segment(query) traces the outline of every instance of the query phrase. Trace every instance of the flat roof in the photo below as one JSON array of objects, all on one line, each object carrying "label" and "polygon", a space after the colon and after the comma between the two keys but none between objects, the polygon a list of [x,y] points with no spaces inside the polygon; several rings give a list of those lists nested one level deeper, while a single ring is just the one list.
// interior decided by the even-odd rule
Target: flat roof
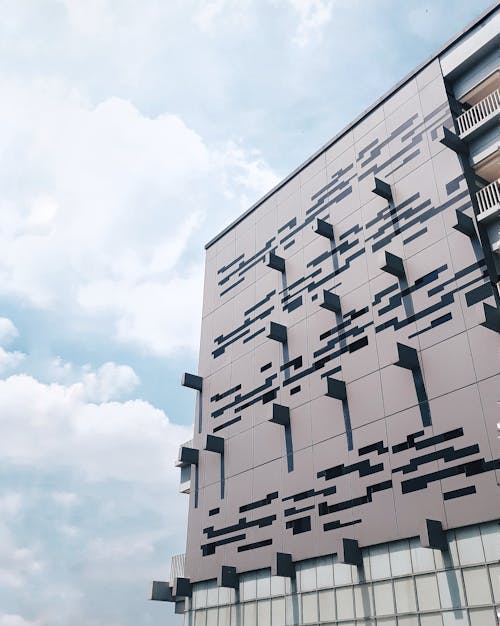
[{"label": "flat roof", "polygon": [[321,147],[311,156],[294,170],[280,182],[206,244],[205,249],[210,247],[255,210],[275,193],[282,188],[293,178],[304,169],[322,153],[330,147],[344,135],[409,81],[419,72],[450,48],[461,38],[475,27],[488,18],[500,6],[500,0],[494,3],[461,31],[415,68],[345,127],[331,139]]}]

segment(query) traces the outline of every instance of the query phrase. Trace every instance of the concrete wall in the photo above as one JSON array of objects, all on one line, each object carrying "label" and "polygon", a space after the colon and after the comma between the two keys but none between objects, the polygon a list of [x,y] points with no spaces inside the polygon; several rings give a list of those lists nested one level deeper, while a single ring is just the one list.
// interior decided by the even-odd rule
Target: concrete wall
[{"label": "concrete wall", "polygon": [[[473,217],[470,197],[458,156],[439,142],[438,128],[454,128],[439,62],[435,60],[207,250],[203,317],[199,372],[203,379],[199,417],[193,445],[200,450],[198,486],[191,491],[185,574],[194,582],[216,578],[223,564],[245,571],[272,566],[276,552],[292,553],[294,561],[337,552],[342,538],[353,538],[364,546],[420,535],[425,518],[437,519],[448,529],[498,518],[497,407],[499,384],[498,334],[482,326],[484,302],[495,305],[480,243],[454,229],[457,209]],[[418,368],[413,370],[398,366],[398,342],[418,351]],[[403,259],[405,274],[401,278],[380,269],[386,251]],[[290,408],[290,427],[272,423],[273,403]],[[326,396],[329,378],[346,382],[346,400]],[[267,337],[271,320],[287,327],[286,346]],[[324,289],[340,296],[341,313],[321,308]],[[374,175],[390,184],[394,201],[373,194]],[[204,450],[207,434],[224,438],[224,455]],[[285,274],[265,265],[270,250],[286,260]],[[333,226],[334,239],[315,233],[318,217]]]}]

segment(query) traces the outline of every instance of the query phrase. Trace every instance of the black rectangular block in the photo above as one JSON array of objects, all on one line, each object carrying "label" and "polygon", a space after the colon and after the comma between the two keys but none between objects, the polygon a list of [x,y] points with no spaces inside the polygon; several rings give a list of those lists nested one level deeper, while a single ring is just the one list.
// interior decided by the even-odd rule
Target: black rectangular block
[{"label": "black rectangular block", "polygon": [[319,305],[322,307],[336,313],[341,313],[341,308],[340,297],[336,294],[326,290],[323,290],[323,302]]},{"label": "black rectangular block", "polygon": [[377,195],[384,198],[389,201],[393,199],[391,187],[388,183],[374,176],[374,187],[372,191]]},{"label": "black rectangular block", "polygon": [[329,239],[334,239],[333,226],[324,220],[318,218],[316,221],[316,226],[315,231],[316,233]]},{"label": "black rectangular block", "polygon": [[327,377],[327,391],[326,395],[332,398],[344,401],[347,399],[346,386],[345,382],[339,379]]},{"label": "black rectangular block", "polygon": [[181,380],[181,385],[198,391],[202,391],[203,378],[197,375],[192,374],[188,373],[183,373]]},{"label": "black rectangular block", "polygon": [[399,278],[403,278],[405,275],[405,271],[403,262],[402,258],[391,253],[385,250],[385,257],[384,255],[385,262],[381,265],[381,269]]},{"label": "black rectangular block", "polygon": [[269,331],[267,337],[274,340],[284,344],[287,342],[287,331],[286,327],[278,323],[274,322],[270,322]]},{"label": "black rectangular block", "polygon": [[273,404],[273,415],[270,421],[277,424],[284,426],[289,426],[290,422],[290,412],[289,407],[277,404]]},{"label": "black rectangular block", "polygon": [[277,255],[272,252],[270,252],[267,259],[267,266],[271,268],[281,272],[285,272],[285,259]]},{"label": "black rectangular block", "polygon": [[224,454],[224,438],[208,434],[207,434],[205,450],[221,454]]}]

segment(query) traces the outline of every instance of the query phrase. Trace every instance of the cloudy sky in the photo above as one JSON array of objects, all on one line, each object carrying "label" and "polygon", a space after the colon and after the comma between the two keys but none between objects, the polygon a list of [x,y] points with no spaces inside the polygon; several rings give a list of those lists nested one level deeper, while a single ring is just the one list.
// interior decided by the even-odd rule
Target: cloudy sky
[{"label": "cloudy sky", "polygon": [[202,245],[487,6],[489,0],[107,0],[0,0],[0,626],[167,626],[177,624],[170,605],[145,601],[150,579],[168,579],[169,556],[184,551],[187,497],[177,493],[178,471],[172,468],[178,445],[191,437],[193,394],[178,385],[181,371],[196,371],[204,253]]}]

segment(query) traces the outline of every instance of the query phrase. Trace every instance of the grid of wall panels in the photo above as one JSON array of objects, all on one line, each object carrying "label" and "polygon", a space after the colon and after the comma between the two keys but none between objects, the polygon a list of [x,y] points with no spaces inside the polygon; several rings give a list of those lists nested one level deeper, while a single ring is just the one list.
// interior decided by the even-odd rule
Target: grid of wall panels
[{"label": "grid of wall panels", "polygon": [[340,564],[334,555],[308,560],[298,564],[296,581],[271,576],[269,570],[260,570],[242,576],[238,596],[234,590],[217,588],[215,580],[196,584],[184,618],[184,626],[291,626],[299,624],[335,624],[346,626],[402,625],[407,626],[497,626],[496,612],[500,609],[500,548],[497,522],[448,531],[449,553],[420,547],[418,539],[403,540],[363,550],[363,568]]},{"label": "grid of wall panels", "polygon": [[[438,519],[447,529],[496,518],[498,511],[495,393],[499,386],[498,335],[481,325],[484,303],[495,304],[480,242],[454,229],[457,211],[473,216],[470,196],[458,156],[439,142],[439,128],[453,124],[438,60],[413,78],[208,249],[199,373],[204,378],[193,445],[200,450],[197,480],[192,481],[185,574],[194,582],[217,577],[223,564],[237,567],[238,573],[271,566],[277,552],[290,553],[295,561],[336,552],[343,538],[356,539],[362,547],[418,535],[425,519]],[[418,367],[411,370],[398,365],[398,342],[418,354]],[[398,275],[383,269],[386,251],[400,260],[403,272]],[[374,193],[374,176],[391,186],[391,200]],[[289,425],[272,422],[276,404],[289,410]],[[286,327],[287,342],[274,341],[269,322]],[[208,435],[222,438],[223,453],[206,450]],[[270,251],[285,260],[285,273],[268,266]],[[339,299],[340,310],[324,307],[325,291]],[[331,397],[329,383],[345,388],[345,397]]]}]

